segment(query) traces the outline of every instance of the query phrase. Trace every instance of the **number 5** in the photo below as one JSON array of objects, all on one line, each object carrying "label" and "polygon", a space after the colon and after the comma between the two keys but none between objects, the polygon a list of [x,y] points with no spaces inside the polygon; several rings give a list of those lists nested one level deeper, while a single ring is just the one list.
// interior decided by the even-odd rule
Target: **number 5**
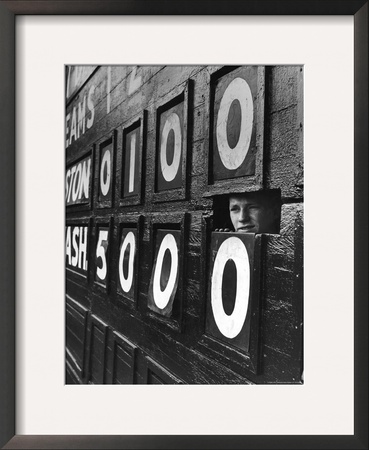
[{"label": "number 5", "polygon": [[[100,279],[101,280],[105,280],[107,272],[106,251],[108,244],[108,231],[106,230],[100,230],[99,235],[99,237],[96,250],[96,256],[97,258],[101,258],[102,262],[102,267],[97,266],[97,272],[96,270],[97,275]],[[105,245],[103,243],[104,241]]]}]

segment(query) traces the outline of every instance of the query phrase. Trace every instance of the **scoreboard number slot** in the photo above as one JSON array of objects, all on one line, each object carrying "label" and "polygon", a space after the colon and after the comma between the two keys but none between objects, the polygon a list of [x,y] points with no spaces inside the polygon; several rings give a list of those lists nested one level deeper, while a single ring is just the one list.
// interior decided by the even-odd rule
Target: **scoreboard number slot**
[{"label": "scoreboard number slot", "polygon": [[250,233],[230,233],[212,232],[209,286],[207,299],[206,318],[206,335],[212,337],[245,353],[249,352],[251,317],[251,309],[254,292],[252,286],[255,278],[254,265],[255,234]]},{"label": "scoreboard number slot", "polygon": [[[250,266],[247,251],[245,246],[239,238],[231,237],[220,245],[214,263],[211,282],[211,304],[215,322],[220,332],[226,337],[231,339],[237,336],[241,331],[246,319],[249,301],[250,279]],[[223,304],[223,275],[226,264],[229,259],[233,261],[237,269],[236,286],[236,293],[233,312],[229,315],[225,312]]]},{"label": "scoreboard number slot", "polygon": [[96,281],[103,283],[105,286],[107,277],[108,269],[107,257],[109,241],[109,232],[108,228],[99,228],[98,238],[96,248]]},{"label": "scoreboard number slot", "polygon": [[175,302],[179,280],[180,264],[179,254],[180,238],[181,232],[177,230],[157,230],[156,235],[155,258],[153,266],[149,288],[148,303],[148,307],[155,312],[166,317],[171,317],[174,315],[173,308]]},{"label": "scoreboard number slot", "polygon": [[[123,237],[120,251],[119,262],[119,275],[120,285],[123,291],[127,293],[132,289],[134,274],[134,267],[136,247],[136,239],[134,234],[131,230]],[[125,262],[128,261],[126,273],[125,275]]]}]

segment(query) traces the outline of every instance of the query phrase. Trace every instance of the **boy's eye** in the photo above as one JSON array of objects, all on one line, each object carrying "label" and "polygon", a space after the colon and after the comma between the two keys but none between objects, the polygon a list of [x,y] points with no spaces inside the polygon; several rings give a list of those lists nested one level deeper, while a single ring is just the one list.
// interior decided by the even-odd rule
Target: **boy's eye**
[{"label": "boy's eye", "polygon": [[233,207],[231,207],[230,211],[235,212],[235,211],[239,211],[239,207],[235,206]]}]

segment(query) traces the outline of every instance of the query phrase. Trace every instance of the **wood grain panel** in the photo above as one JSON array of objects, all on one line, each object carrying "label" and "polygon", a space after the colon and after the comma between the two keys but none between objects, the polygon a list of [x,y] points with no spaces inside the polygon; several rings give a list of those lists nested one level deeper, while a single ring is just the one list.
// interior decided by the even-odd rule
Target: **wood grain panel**
[{"label": "wood grain panel", "polygon": [[126,338],[120,334],[116,332],[113,333],[114,338],[113,365],[113,384],[135,384],[135,359],[137,351],[137,347]]},{"label": "wood grain panel", "polygon": [[67,360],[71,367],[78,374],[79,378],[83,378],[84,374],[85,358],[86,334],[87,320],[88,310],[72,298],[68,296],[66,298],[66,340]]},{"label": "wood grain panel", "polygon": [[105,359],[106,353],[106,343],[108,328],[107,324],[106,324],[94,315],[92,315],[91,318],[89,342],[89,364],[88,381],[92,384],[105,384],[105,373],[106,363]]}]

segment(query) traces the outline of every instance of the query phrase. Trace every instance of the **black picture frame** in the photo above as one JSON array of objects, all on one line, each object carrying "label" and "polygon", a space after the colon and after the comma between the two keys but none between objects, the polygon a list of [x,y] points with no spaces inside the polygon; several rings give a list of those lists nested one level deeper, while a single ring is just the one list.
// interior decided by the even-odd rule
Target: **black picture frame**
[{"label": "black picture frame", "polygon": [[[367,279],[368,269],[368,1],[364,0],[212,0],[192,0],[179,2],[171,0],[137,0],[73,1],[43,0],[0,0],[0,99],[7,107],[1,109],[0,131],[2,138],[0,154],[0,189],[1,203],[0,230],[2,238],[0,242],[0,286],[1,290],[0,313],[0,445],[4,448],[133,448],[257,448],[278,449],[301,448],[338,449],[368,449],[368,283]],[[354,300],[355,338],[354,359],[354,435],[239,435],[235,436],[189,435],[127,435],[123,436],[93,435],[86,436],[70,435],[16,435],[15,424],[15,339],[16,251],[15,157],[15,15],[41,15],[77,14],[88,15],[144,15],[204,15],[352,15],[354,22],[354,49],[355,115],[354,138],[355,142],[354,165],[355,210],[354,239],[354,279],[355,293]]]}]

